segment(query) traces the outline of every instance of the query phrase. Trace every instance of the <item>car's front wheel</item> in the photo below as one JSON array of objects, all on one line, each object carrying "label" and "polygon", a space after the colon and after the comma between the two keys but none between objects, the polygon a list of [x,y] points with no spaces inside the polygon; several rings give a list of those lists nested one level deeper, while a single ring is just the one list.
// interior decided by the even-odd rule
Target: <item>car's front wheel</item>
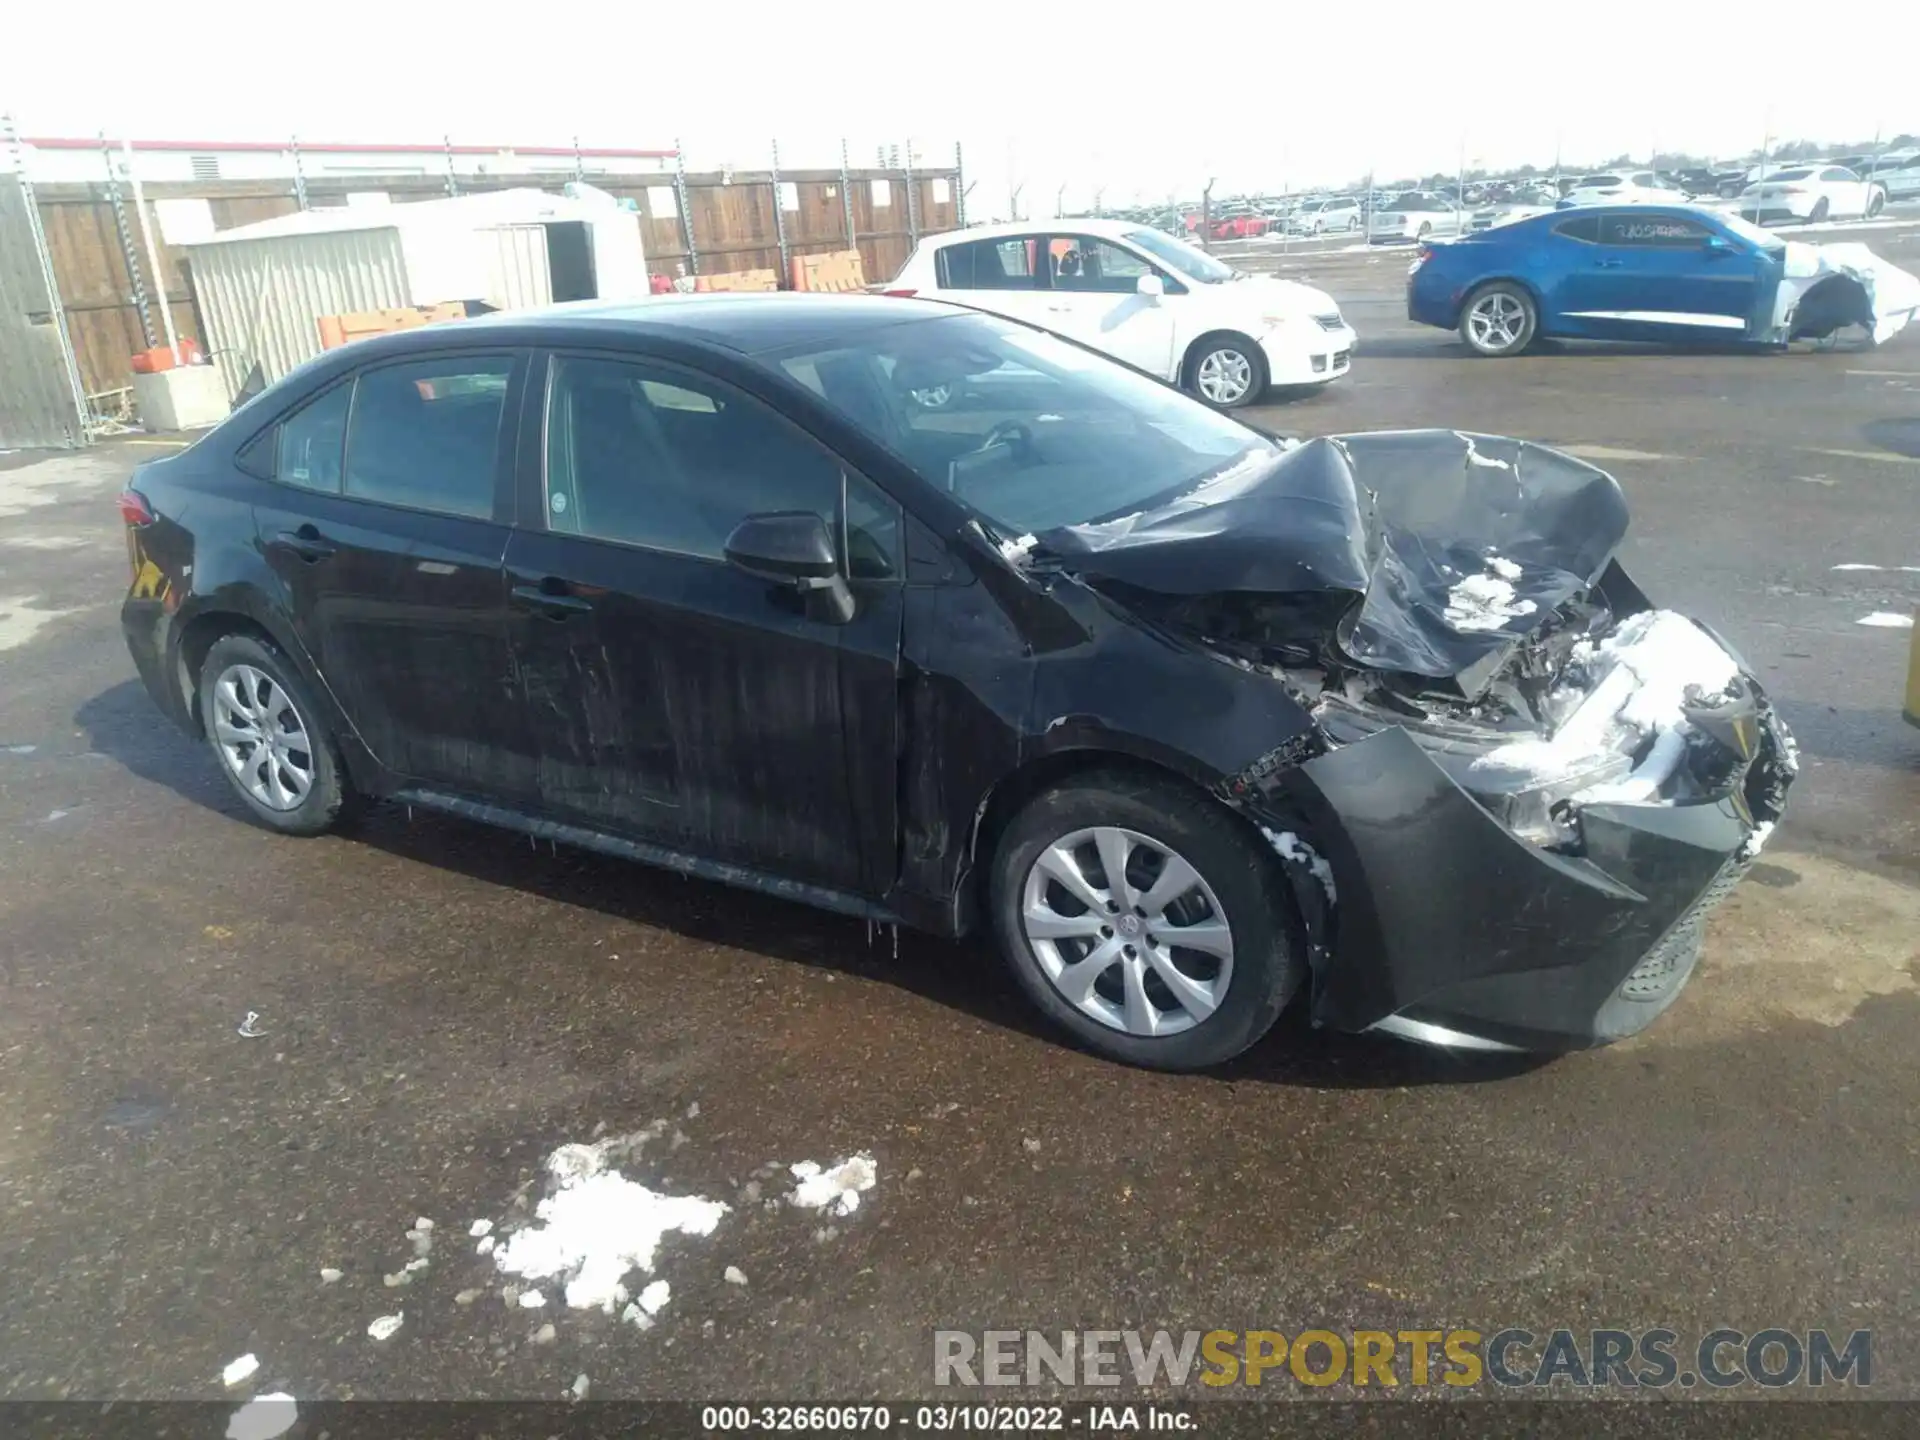
[{"label": "car's front wheel", "polygon": [[213,644],[202,666],[199,688],[202,727],[228,781],[259,823],[288,834],[313,835],[331,829],[347,807],[351,797],[337,748],[318,705],[291,663],[276,648],[250,635],[235,633]]},{"label": "car's front wheel", "polygon": [[1824,197],[1820,197],[1815,203],[1809,216],[1809,223],[1821,223],[1828,219],[1830,212],[1829,201]]},{"label": "car's front wheel", "polygon": [[1188,358],[1183,377],[1185,388],[1209,404],[1221,409],[1233,409],[1252,403],[1265,392],[1268,374],[1265,359],[1258,346],[1248,337],[1230,333],[1206,337],[1195,345]]},{"label": "car's front wheel", "polygon": [[1502,281],[1485,285],[1471,294],[1461,312],[1459,332],[1463,341],[1477,354],[1488,357],[1505,357],[1522,353],[1535,339],[1538,321],[1537,309],[1530,293],[1517,284]]},{"label": "car's front wheel", "polygon": [[1875,218],[1881,213],[1885,205],[1885,194],[1877,189],[1870,192],[1865,211],[1866,218]]},{"label": "car's front wheel", "polygon": [[1251,1046],[1273,1025],[1305,972],[1284,879],[1273,857],[1239,821],[1175,782],[1101,771],[1060,785],[1032,800],[1002,835],[990,870],[990,905],[999,946],[1022,987],[1038,1008],[1088,1048],[1123,1062],[1169,1070],[1195,1069],[1223,1062]]}]

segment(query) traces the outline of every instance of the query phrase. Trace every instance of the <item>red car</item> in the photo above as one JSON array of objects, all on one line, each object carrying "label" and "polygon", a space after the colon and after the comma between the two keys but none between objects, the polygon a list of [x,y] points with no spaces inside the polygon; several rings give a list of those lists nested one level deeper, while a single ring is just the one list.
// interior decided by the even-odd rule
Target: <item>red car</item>
[{"label": "red car", "polygon": [[1216,240],[1243,239],[1266,234],[1272,226],[1272,217],[1257,213],[1248,212],[1225,216],[1212,222],[1212,238]]}]

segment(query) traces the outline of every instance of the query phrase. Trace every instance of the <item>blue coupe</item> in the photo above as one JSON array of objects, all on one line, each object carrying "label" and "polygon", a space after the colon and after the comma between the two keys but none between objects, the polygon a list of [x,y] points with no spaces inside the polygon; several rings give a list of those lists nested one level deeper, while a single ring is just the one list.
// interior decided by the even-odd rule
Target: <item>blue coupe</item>
[{"label": "blue coupe", "polygon": [[1800,331],[1794,316],[1805,296],[1792,283],[1785,287],[1787,247],[1780,239],[1735,216],[1693,207],[1637,204],[1558,211],[1470,235],[1457,241],[1423,246],[1408,273],[1408,315],[1413,321],[1457,331],[1471,350],[1486,357],[1519,354],[1541,337],[1653,342],[1712,341],[1778,346]]}]

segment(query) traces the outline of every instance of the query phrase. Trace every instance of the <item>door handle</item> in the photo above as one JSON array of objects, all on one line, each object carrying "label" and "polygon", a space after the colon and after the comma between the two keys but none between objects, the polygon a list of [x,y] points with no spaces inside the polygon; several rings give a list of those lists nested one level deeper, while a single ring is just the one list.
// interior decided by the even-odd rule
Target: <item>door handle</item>
[{"label": "door handle", "polygon": [[1619,259],[1598,259],[1596,263],[1597,268],[1621,268],[1625,262]]},{"label": "door handle", "polygon": [[273,542],[278,546],[290,550],[304,562],[311,564],[330,557],[337,553],[337,547],[323,537],[317,528],[310,524],[303,524],[298,529],[279,533]]},{"label": "door handle", "polygon": [[510,597],[516,607],[556,620],[563,620],[574,614],[590,612],[593,608],[590,601],[566,592],[562,581],[549,580],[537,585],[514,586]]}]

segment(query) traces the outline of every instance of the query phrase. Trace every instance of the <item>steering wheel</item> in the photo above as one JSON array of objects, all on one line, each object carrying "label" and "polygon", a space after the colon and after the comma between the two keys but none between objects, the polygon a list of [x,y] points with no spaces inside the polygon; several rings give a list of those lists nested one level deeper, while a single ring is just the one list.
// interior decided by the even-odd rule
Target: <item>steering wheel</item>
[{"label": "steering wheel", "polygon": [[976,452],[983,452],[1004,443],[1023,451],[1032,445],[1032,435],[1027,426],[1018,422],[1002,421],[996,423],[982,440]]}]

